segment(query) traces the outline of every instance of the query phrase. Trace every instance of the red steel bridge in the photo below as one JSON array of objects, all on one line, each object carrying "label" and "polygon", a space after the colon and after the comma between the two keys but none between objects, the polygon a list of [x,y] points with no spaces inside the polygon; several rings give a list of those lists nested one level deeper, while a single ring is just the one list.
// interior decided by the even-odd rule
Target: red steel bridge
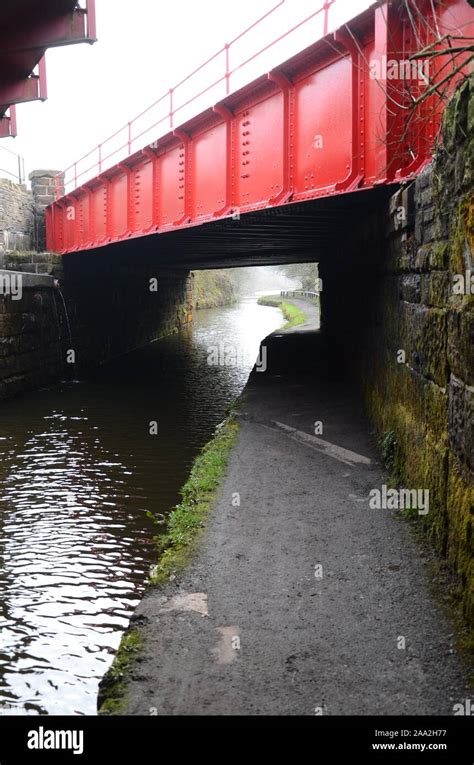
[{"label": "red steel bridge", "polygon": [[[218,224],[272,210],[284,214],[311,201],[326,198],[340,197],[366,199],[360,192],[412,179],[432,157],[444,106],[458,79],[470,70],[474,32],[474,11],[469,0],[380,0],[346,23],[335,27],[337,5],[345,0],[315,0],[315,11],[257,50],[247,51],[243,60],[233,66],[233,48],[281,10],[283,0],[270,11],[116,133],[57,176],[57,199],[47,210],[47,241],[49,249],[64,253],[114,247],[133,241],[134,247],[161,248],[170,233],[188,230],[183,240],[191,253],[199,231],[219,230]],[[313,44],[234,91],[235,76],[251,63],[255,65],[273,47],[301,31],[311,24]],[[223,69],[191,95],[192,84],[217,62]],[[217,87],[222,89],[219,99],[213,99]]]}]

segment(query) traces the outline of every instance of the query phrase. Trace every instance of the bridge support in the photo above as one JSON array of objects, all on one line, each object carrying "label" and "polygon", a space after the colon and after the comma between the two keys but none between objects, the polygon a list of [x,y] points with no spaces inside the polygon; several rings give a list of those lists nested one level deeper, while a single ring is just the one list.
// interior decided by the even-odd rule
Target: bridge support
[{"label": "bridge support", "polygon": [[397,189],[390,197],[358,219],[352,219],[346,242],[320,261],[320,273],[323,281],[322,322],[335,362],[343,362],[349,383],[361,387],[396,485],[429,491],[429,511],[421,523],[458,578],[467,622],[474,623],[474,576],[471,533],[474,474],[474,446],[472,428],[474,412],[474,359],[471,339],[474,329],[474,258],[472,176],[472,147],[469,141],[468,115],[474,109],[474,76],[456,94],[447,109],[444,121],[444,149],[413,183]]}]

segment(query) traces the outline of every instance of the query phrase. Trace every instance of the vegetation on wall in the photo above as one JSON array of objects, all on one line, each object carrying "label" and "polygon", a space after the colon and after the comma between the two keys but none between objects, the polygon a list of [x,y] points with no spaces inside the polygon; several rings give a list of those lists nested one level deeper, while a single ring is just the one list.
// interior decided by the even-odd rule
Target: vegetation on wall
[{"label": "vegetation on wall", "polygon": [[229,270],[219,269],[214,270],[202,270],[192,272],[193,276],[194,308],[197,310],[205,308],[212,308],[232,303],[237,299],[233,280]]}]

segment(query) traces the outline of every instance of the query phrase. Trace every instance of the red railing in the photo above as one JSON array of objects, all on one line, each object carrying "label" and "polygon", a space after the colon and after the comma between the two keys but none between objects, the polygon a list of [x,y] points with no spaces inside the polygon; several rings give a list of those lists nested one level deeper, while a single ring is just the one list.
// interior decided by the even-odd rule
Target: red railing
[{"label": "red railing", "polygon": [[[231,94],[231,78],[256,59],[311,21],[320,14],[323,14],[321,32],[321,36],[325,36],[329,29],[329,10],[336,0],[327,0],[315,11],[233,67],[230,66],[232,48],[245,38],[278,10],[288,2],[281,0],[242,32],[226,44],[173,87],[169,88],[164,94],[145,109],[56,176],[56,198],[68,193],[71,185],[75,189],[91,178],[109,168],[120,159],[119,155],[131,156],[135,143],[154,130],[153,140],[157,140],[156,129],[160,126],[167,126],[162,135],[175,127],[175,116],[181,113],[184,109],[204,95],[223,83],[225,92],[220,97]],[[176,107],[176,93],[213,62],[217,61],[221,56],[224,60],[224,72]],[[133,129],[139,121],[153,112],[162,105],[165,109],[165,114],[151,124],[135,133]],[[115,139],[120,139],[118,146],[110,146]],[[89,159],[87,167],[81,167]],[[136,148],[143,148],[144,143]]]}]

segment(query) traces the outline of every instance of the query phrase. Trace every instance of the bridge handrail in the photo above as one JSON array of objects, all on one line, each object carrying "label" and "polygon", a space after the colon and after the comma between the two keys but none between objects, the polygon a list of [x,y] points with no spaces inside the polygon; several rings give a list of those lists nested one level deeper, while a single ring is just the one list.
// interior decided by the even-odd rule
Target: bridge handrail
[{"label": "bridge handrail", "polygon": [[[13,178],[20,184],[25,181],[25,168],[24,157],[2,145],[0,149],[7,153],[11,158],[12,156],[10,167],[15,169],[14,170],[0,167],[0,177],[5,177],[1,173]],[[1,160],[3,164],[3,160]]]},{"label": "bridge handrail", "polygon": [[318,298],[320,293],[310,291],[300,290],[280,290],[280,297],[296,297],[298,296],[303,297]]},{"label": "bridge handrail", "polygon": [[[105,167],[105,163],[120,152],[126,149],[129,157],[132,153],[132,145],[141,137],[164,122],[169,120],[169,127],[172,131],[174,127],[174,118],[181,110],[216,86],[225,81],[225,94],[230,95],[230,80],[231,76],[320,14],[324,12],[323,27],[323,35],[327,34],[329,26],[329,10],[336,0],[324,0],[323,4],[314,12],[244,60],[231,70],[230,63],[230,51],[233,45],[247,35],[278,9],[285,4],[288,0],[279,0],[279,2],[249,26],[202,63],[174,86],[170,88],[151,104],[105,139],[62,171],[56,175],[56,200],[67,193],[67,185],[73,182],[76,190],[80,178],[94,170],[99,174],[111,166]],[[225,73],[178,106],[174,107],[174,96],[177,90],[223,53],[225,54]],[[169,112],[151,125],[132,137],[132,127],[141,118],[168,98],[169,103]],[[127,139],[123,144],[103,156],[103,147],[124,131],[127,131]],[[78,165],[95,154],[98,158],[85,169],[78,172]],[[69,172],[73,172],[72,178],[68,180],[67,176]]]}]

